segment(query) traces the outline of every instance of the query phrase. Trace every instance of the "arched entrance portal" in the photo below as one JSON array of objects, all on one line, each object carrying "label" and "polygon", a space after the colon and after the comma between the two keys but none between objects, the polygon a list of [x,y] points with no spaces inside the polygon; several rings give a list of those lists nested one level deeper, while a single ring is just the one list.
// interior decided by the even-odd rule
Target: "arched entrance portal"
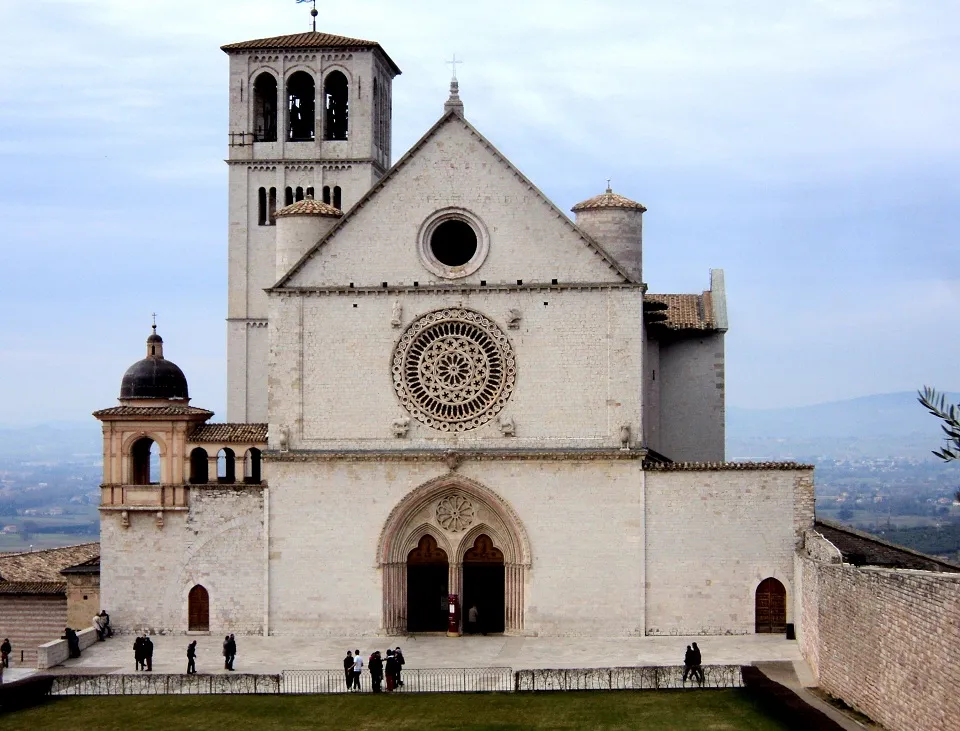
[{"label": "arched entrance portal", "polygon": [[[449,473],[412,490],[391,512],[381,533],[377,554],[383,589],[382,627],[387,634],[402,634],[428,624],[431,629],[446,630],[447,614],[446,601],[441,608],[441,597],[449,593],[459,595],[464,613],[469,609],[468,601],[476,601],[490,632],[521,633],[524,628],[526,574],[531,562],[529,542],[525,529],[508,503],[494,492],[474,481],[454,473]],[[441,561],[446,570],[446,580],[441,580]],[[423,559],[432,554],[432,566]],[[424,562],[429,568],[419,568]]]},{"label": "arched entrance portal", "polygon": [[757,586],[756,595],[755,629],[756,633],[786,633],[786,591],[782,583],[774,578],[766,578]]},{"label": "arched entrance portal", "polygon": [[482,533],[476,539],[472,547],[465,552],[463,560],[463,597],[462,602],[464,617],[472,606],[476,606],[478,613],[478,625],[477,630],[486,633],[502,633],[504,629],[504,608],[505,586],[504,557],[502,551],[495,547],[490,537]]},{"label": "arched entrance portal", "polygon": [[188,597],[188,631],[209,631],[209,596],[207,590],[201,585],[196,585],[190,591]]},{"label": "arched entrance portal", "polygon": [[448,560],[446,552],[438,546],[436,539],[430,535],[425,535],[420,540],[416,548],[410,551],[407,558],[407,596],[408,600],[407,615],[407,629],[411,632],[445,631],[447,627],[448,577]]}]

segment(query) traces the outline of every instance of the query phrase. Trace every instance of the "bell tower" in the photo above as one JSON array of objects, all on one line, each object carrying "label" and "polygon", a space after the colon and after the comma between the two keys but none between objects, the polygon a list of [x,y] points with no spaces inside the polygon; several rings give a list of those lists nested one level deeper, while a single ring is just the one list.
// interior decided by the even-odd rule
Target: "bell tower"
[{"label": "bell tower", "polygon": [[276,214],[279,209],[311,196],[344,212],[354,205],[383,175],[391,163],[391,132],[392,80],[402,72],[377,42],[315,32],[237,42],[221,47],[229,55],[228,204],[228,378],[227,419],[231,422],[267,422],[268,306],[264,290],[276,282]]}]

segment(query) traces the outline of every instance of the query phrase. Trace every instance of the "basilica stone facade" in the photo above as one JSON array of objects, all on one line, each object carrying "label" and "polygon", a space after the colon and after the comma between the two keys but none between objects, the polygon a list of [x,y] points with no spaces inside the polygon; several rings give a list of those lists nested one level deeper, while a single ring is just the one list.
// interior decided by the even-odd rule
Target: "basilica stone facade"
[{"label": "basilica stone facade", "polygon": [[554,635],[711,634],[785,630],[794,620],[796,550],[813,524],[813,471],[796,464],[733,464],[724,462],[724,337],[727,321],[722,271],[711,272],[709,289],[699,294],[649,294],[642,269],[642,205],[608,189],[573,207],[574,221],[554,205],[469,122],[455,80],[437,123],[391,166],[391,89],[399,68],[377,43],[315,32],[225,45],[230,61],[228,423],[211,423],[212,413],[190,405],[186,378],[166,357],[156,332],[147,341],[147,355],[124,375],[119,405],[95,413],[104,425],[104,480],[101,513],[101,593],[117,627],[134,630],[350,635],[447,631],[450,596],[465,609],[475,605],[487,632]]}]

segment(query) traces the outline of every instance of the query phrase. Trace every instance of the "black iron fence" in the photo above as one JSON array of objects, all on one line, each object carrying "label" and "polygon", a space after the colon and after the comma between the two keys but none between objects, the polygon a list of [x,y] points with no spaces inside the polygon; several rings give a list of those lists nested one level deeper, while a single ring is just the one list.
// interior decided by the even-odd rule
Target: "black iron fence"
[{"label": "black iron fence", "polygon": [[[509,692],[515,689],[515,678],[511,668],[503,667],[482,668],[454,668],[404,669],[401,675],[402,686],[395,687],[394,692],[421,693],[470,692]],[[345,672],[341,670],[291,670],[282,672],[282,693],[349,693]],[[373,690],[371,676],[365,672],[360,679],[360,692],[369,692]],[[381,687],[386,692],[386,680]]]},{"label": "black iron fence", "polygon": [[[703,666],[703,680],[692,676],[684,679],[684,666],[513,670],[506,667],[469,668],[404,668],[401,678],[403,683],[393,692],[410,693],[574,691],[579,690],[643,690],[693,688],[734,688],[743,686],[740,665]],[[348,688],[345,673],[341,670],[288,670],[278,674],[162,674],[54,675],[50,694],[59,696],[116,695],[281,694],[333,694],[353,692]],[[364,672],[360,681],[360,693],[373,691],[370,673]]]}]

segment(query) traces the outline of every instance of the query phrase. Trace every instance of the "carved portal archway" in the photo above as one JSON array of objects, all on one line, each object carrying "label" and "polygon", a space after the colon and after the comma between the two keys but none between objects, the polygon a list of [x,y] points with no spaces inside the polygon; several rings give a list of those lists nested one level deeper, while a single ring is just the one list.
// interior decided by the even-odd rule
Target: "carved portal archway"
[{"label": "carved portal archway", "polygon": [[378,562],[382,572],[383,600],[383,628],[389,634],[403,634],[409,630],[408,558],[422,543],[423,537],[430,536],[430,546],[435,545],[449,557],[447,584],[450,592],[464,597],[463,568],[466,555],[481,545],[486,553],[499,559],[503,568],[503,631],[509,635],[523,631],[526,571],[530,567],[531,555],[527,534],[515,512],[501,497],[475,481],[450,473],[420,486],[407,495],[392,511],[382,530],[378,547]]}]

